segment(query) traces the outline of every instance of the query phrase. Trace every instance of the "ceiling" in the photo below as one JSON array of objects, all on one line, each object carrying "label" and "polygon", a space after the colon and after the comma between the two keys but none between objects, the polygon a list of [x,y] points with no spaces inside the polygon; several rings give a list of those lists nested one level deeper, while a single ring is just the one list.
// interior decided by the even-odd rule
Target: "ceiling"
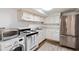
[{"label": "ceiling", "polygon": [[72,11],[76,9],[77,8],[55,8],[51,9],[52,10],[45,12],[49,15],[55,13],[65,12],[68,11]]},{"label": "ceiling", "polygon": [[48,9],[44,8],[37,8],[35,9],[41,13],[48,15],[50,15],[54,13],[56,13],[63,12],[76,10],[78,8],[46,8]]},{"label": "ceiling", "polygon": [[26,11],[27,10],[31,12],[35,13],[42,16],[47,16],[51,15],[55,13],[66,12],[67,11],[71,11],[75,10],[78,11],[79,9],[75,8],[49,8],[49,10],[47,10],[43,8],[24,8],[22,9]]}]

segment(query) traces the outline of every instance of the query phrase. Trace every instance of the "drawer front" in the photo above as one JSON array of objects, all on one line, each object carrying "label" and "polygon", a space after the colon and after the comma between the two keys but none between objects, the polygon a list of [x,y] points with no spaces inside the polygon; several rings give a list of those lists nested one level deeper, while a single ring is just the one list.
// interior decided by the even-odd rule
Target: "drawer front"
[{"label": "drawer front", "polygon": [[62,35],[61,37],[60,35],[60,45],[67,46],[67,47],[76,48],[76,38],[71,36],[66,36]]},{"label": "drawer front", "polygon": [[73,37],[68,36],[67,39],[67,46],[73,48],[77,47],[75,46],[76,44],[76,39],[77,38]]},{"label": "drawer front", "polygon": [[67,42],[67,41],[66,38],[67,40],[66,36],[62,35],[60,37],[60,45],[66,46]]}]

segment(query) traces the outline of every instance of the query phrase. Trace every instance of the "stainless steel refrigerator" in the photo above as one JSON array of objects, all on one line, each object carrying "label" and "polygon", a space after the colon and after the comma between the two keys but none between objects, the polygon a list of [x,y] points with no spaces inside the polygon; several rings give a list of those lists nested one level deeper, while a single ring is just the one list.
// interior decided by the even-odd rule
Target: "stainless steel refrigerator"
[{"label": "stainless steel refrigerator", "polygon": [[61,17],[61,21],[60,32],[60,45],[72,48],[79,50],[79,14],[74,13],[76,14],[70,13],[72,14],[63,15],[62,13]]}]

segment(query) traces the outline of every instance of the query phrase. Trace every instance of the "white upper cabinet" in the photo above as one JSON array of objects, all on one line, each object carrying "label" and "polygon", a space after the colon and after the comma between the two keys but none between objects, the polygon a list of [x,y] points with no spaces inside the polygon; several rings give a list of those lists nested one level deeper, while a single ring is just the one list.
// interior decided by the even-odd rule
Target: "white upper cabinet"
[{"label": "white upper cabinet", "polygon": [[50,16],[46,18],[44,23],[47,24],[59,24],[60,22],[60,17],[58,16]]},{"label": "white upper cabinet", "polygon": [[55,13],[57,14],[53,14],[45,18],[45,19],[44,23],[47,24],[60,24],[60,13]]},{"label": "white upper cabinet", "polygon": [[21,20],[32,21],[33,21],[33,14],[25,12],[23,12],[23,14],[21,18],[23,19]]},{"label": "white upper cabinet", "polygon": [[44,17],[39,17],[39,19],[42,21],[40,22],[44,22]]},{"label": "white upper cabinet", "polygon": [[34,15],[34,21],[37,21],[42,22],[43,21],[42,17],[38,16],[39,15]]},{"label": "white upper cabinet", "polygon": [[30,12],[21,10],[19,10],[17,11],[18,17],[19,18],[17,19],[26,21],[39,22],[43,22],[43,17]]}]

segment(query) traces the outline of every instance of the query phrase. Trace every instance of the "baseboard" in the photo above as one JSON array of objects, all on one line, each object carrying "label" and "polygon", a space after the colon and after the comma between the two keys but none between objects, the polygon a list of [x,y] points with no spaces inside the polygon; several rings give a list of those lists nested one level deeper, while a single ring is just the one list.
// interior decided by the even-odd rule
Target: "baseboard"
[{"label": "baseboard", "polygon": [[[68,46],[60,45],[61,47],[65,47],[65,48],[72,49],[73,51],[77,51],[75,48],[67,47]],[[78,51],[79,51],[79,50]]]},{"label": "baseboard", "polygon": [[46,42],[51,43],[49,44],[60,45],[60,42],[52,39],[46,39]]},{"label": "baseboard", "polygon": [[60,42],[52,39],[47,38],[45,39],[49,41],[58,42],[58,43]]}]

